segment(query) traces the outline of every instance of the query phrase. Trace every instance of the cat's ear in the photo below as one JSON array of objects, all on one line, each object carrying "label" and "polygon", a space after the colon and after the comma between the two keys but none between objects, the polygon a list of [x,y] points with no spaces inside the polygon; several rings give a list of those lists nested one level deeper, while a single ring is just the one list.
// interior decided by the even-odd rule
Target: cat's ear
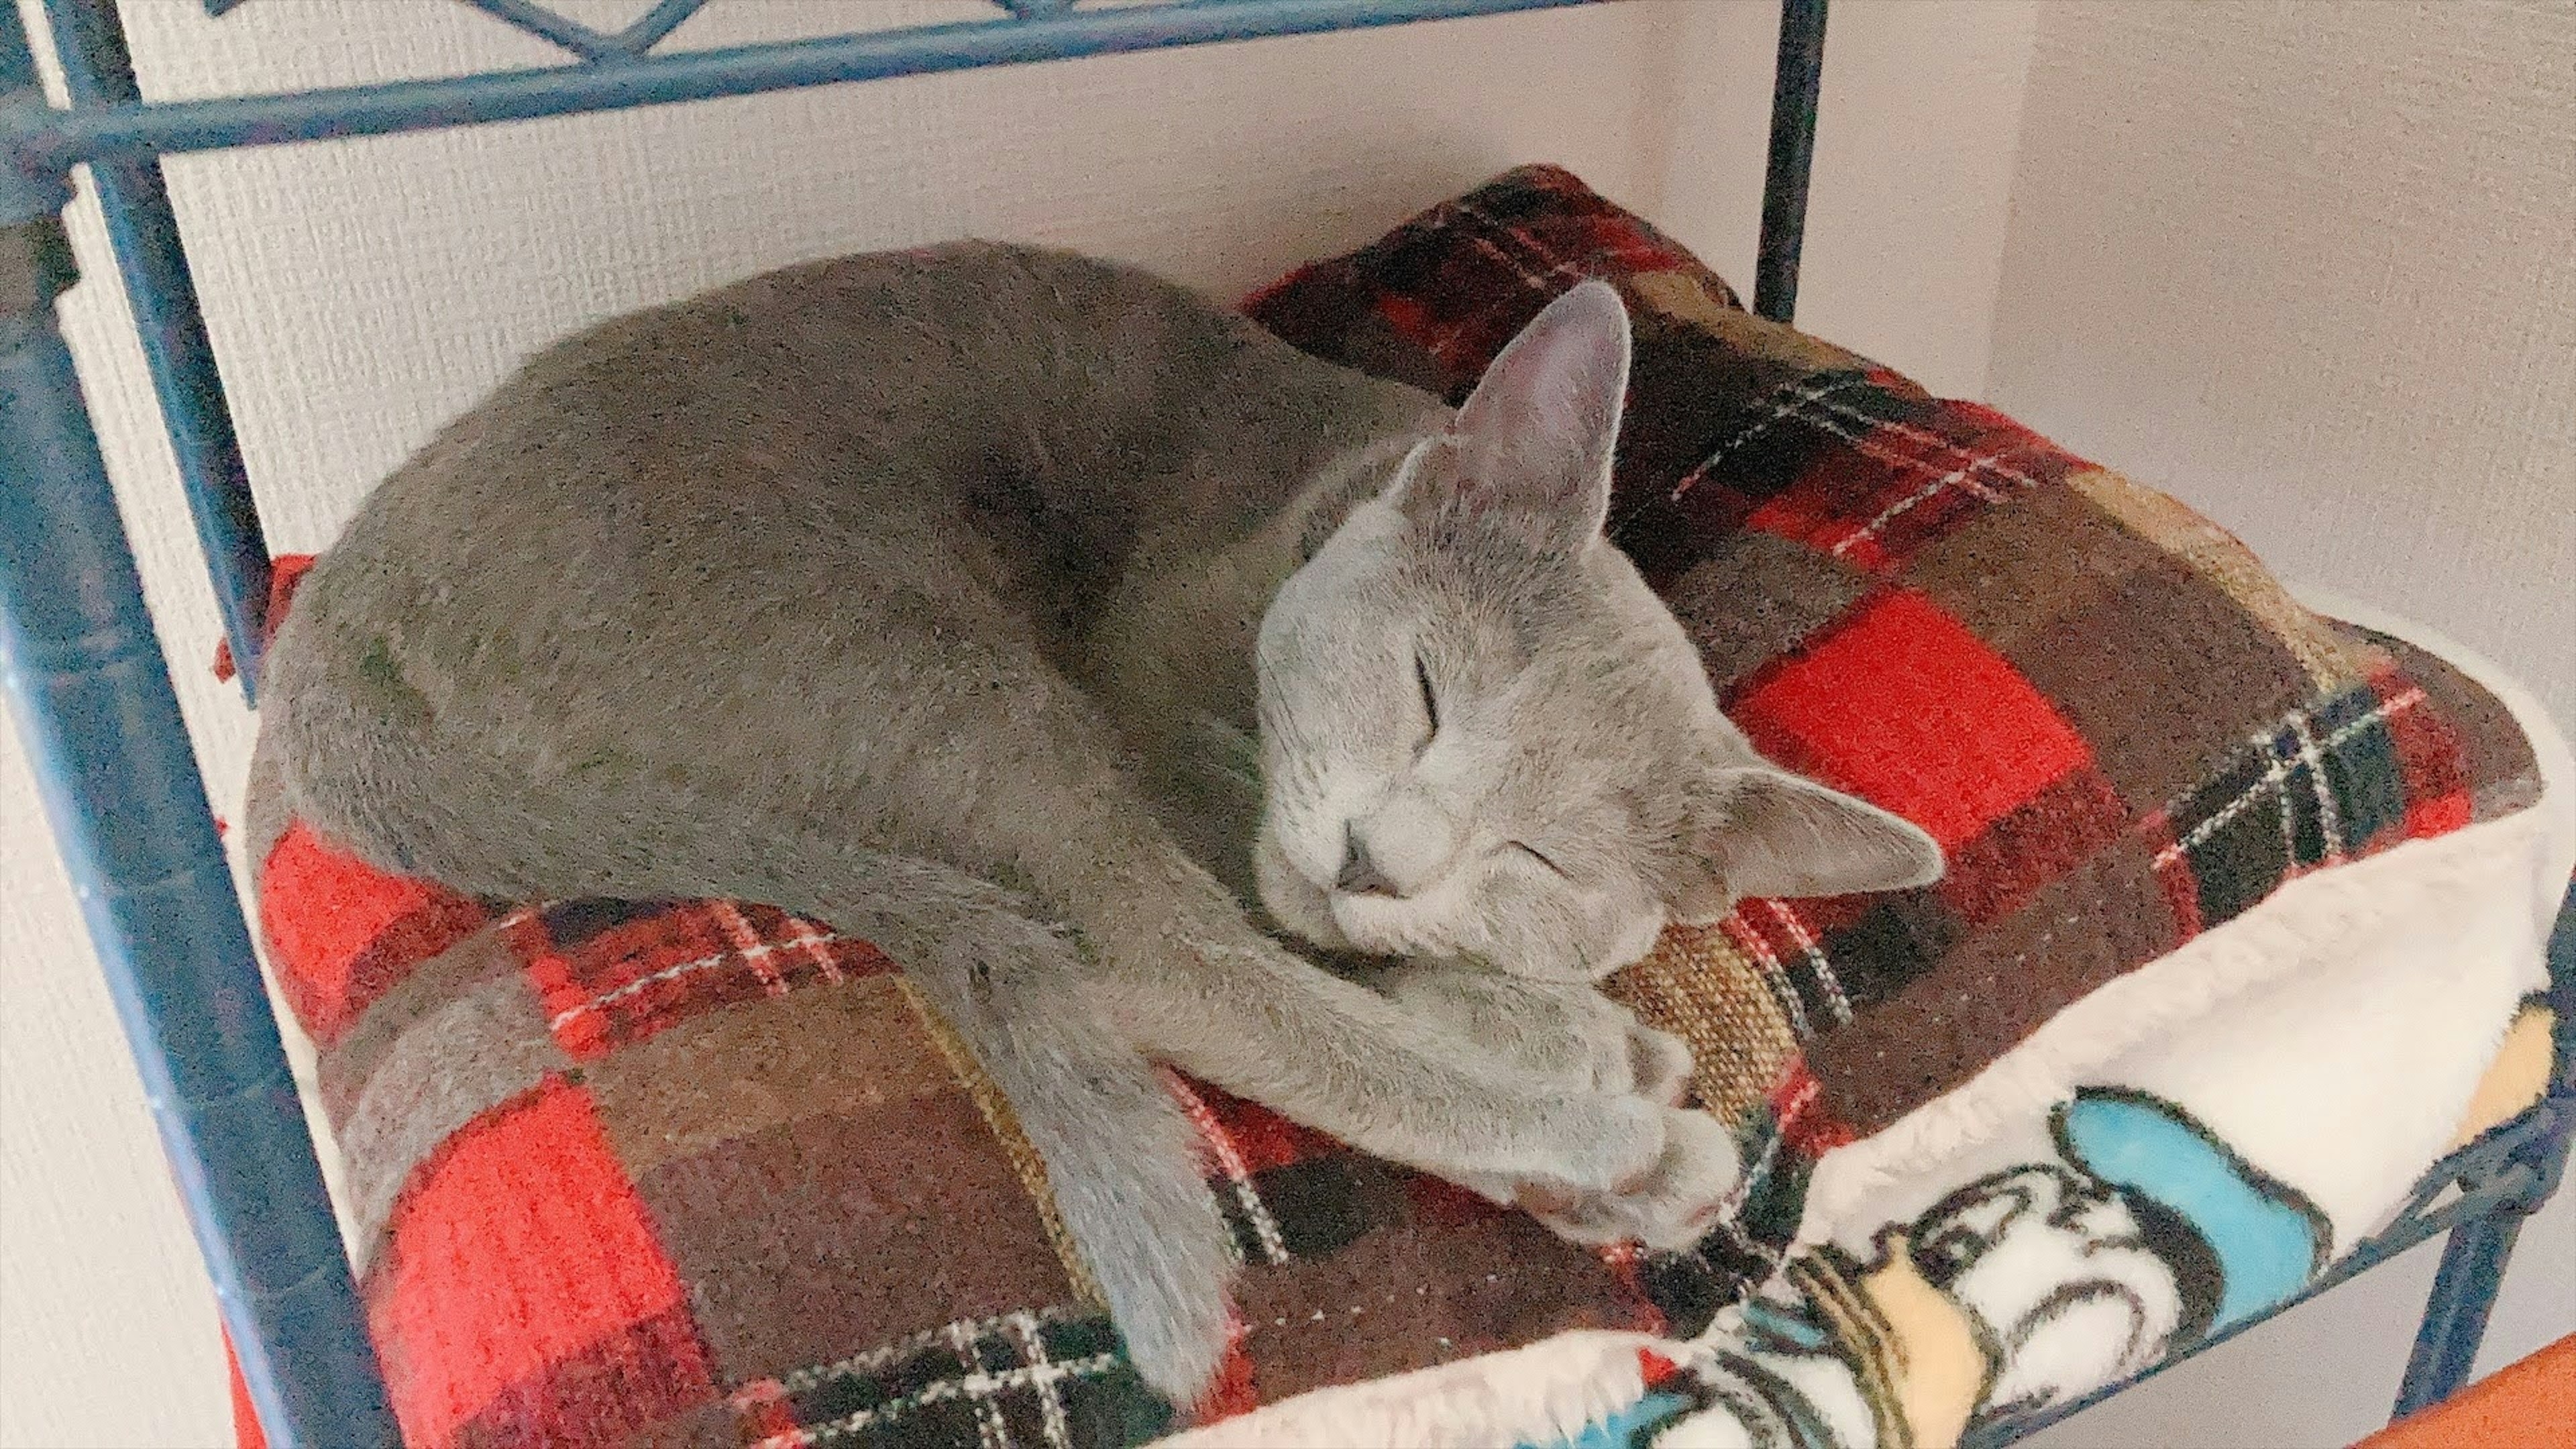
[{"label": "cat's ear", "polygon": [[1673,909],[1674,918],[1693,925],[1717,919],[1744,897],[1813,897],[1899,889],[1929,884],[1942,876],[1945,864],[1938,844],[1915,824],[1852,796],[1765,764],[1722,769],[1710,780],[1694,843],[1695,860]]},{"label": "cat's ear", "polygon": [[1630,362],[1630,326],[1624,306],[1614,287],[1594,279],[1581,283],[1549,304],[1495,359],[1447,429],[1437,466],[1425,469],[1405,498],[1406,512],[1420,518],[1458,510],[1504,520],[1529,533],[1532,543],[1555,549],[1578,549],[1600,534],[1608,511],[1611,466]]}]

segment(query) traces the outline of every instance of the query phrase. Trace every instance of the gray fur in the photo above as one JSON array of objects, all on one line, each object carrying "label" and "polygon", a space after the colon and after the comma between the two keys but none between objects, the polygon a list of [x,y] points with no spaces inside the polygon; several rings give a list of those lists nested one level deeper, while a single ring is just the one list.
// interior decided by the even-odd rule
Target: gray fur
[{"label": "gray fur", "polygon": [[[1146,274],[1051,251],[968,243],[800,265],[598,327],[544,352],[383,483],[308,577],[269,658],[265,725],[297,811],[371,861],[487,896],[743,897],[809,913],[882,945],[954,1025],[1015,1105],[1145,1377],[1186,1401],[1222,1356],[1228,1237],[1197,1177],[1189,1128],[1144,1064],[1158,1058],[1378,1154],[1507,1193],[1535,1183],[1564,1231],[1684,1241],[1735,1178],[1727,1138],[1706,1115],[1668,1106],[1670,1055],[1585,987],[1643,951],[1672,914],[1713,915],[1739,890],[1862,889],[1929,879],[1939,857],[1913,827],[1764,767],[1723,719],[1681,630],[1599,533],[1627,355],[1626,319],[1607,287],[1580,287],[1533,324],[1456,418],[1419,393],[1310,360],[1224,310]],[[1256,891],[1276,922],[1323,950],[1405,954],[1424,972],[1516,977],[1566,1012],[1479,1042],[1475,987],[1369,989],[1295,955],[1244,914]],[[1440,693],[1437,736],[1423,716],[1416,651]],[[1349,875],[1352,841],[1377,875]]]}]

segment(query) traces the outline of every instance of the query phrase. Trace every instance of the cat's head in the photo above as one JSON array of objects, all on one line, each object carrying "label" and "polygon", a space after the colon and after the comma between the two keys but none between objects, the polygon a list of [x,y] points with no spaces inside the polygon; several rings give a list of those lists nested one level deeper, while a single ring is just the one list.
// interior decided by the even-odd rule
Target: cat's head
[{"label": "cat's head", "polygon": [[1326,948],[1475,961],[1527,978],[1594,979],[1643,955],[1667,921],[1707,922],[1747,895],[1807,896],[1910,887],[1939,877],[1941,853],[1925,832],[1898,817],[1764,763],[1720,712],[1699,658],[1673,617],[1603,533],[1630,347],[1627,317],[1613,288],[1592,281],[1557,299],[1503,352],[1447,427],[1411,450],[1382,491],[1357,507],[1276,594],[1262,623],[1257,654],[1265,807],[1255,849],[1262,902],[1281,925]]}]

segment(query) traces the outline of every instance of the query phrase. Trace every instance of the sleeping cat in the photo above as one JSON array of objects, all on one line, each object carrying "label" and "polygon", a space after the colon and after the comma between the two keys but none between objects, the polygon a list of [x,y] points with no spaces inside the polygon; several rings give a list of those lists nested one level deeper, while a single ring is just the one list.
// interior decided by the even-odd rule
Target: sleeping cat
[{"label": "sleeping cat", "polygon": [[[380,485],[306,579],[268,659],[263,745],[301,817],[371,863],[486,897],[737,897],[774,903],[878,943],[959,1032],[1013,1104],[1146,1380],[1187,1402],[1222,1356],[1230,1240],[1198,1178],[1192,1132],[1146,1063],[1158,1059],[1374,1153],[1524,1200],[1570,1236],[1692,1240],[1737,1177],[1727,1134],[1677,1101],[1687,1056],[1591,989],[1674,919],[1712,919],[1741,894],[1816,894],[1910,886],[1939,874],[1938,849],[1910,824],[1763,764],[1724,720],[1685,636],[1601,531],[1630,343],[1617,294],[1593,282],[1554,302],[1496,362],[1463,409],[1311,359],[1192,293],[1137,271],[1047,250],[968,243],[799,265],[603,325],[546,350]],[[1249,898],[1316,953],[1405,960],[1374,988],[1297,955],[1245,914]]]}]

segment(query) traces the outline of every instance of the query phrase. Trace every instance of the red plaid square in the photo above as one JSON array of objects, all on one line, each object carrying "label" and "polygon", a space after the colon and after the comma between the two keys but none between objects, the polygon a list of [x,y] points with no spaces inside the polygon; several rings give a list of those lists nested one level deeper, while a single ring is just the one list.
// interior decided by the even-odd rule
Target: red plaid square
[{"label": "red plaid square", "polygon": [[458,1428],[453,1441],[457,1449],[565,1449],[668,1442],[672,1417],[714,1406],[704,1352],[688,1307],[676,1304],[506,1388]]},{"label": "red plaid square", "polygon": [[[365,1298],[396,1414],[412,1443],[441,1444],[520,1384],[542,1384],[557,1367],[578,1363],[650,1363],[652,1372],[621,1375],[633,1424],[649,1423],[714,1395],[703,1352],[687,1323],[684,1287],[582,1090],[551,1078],[533,1093],[486,1114],[450,1139],[406,1189],[395,1209],[387,1256],[369,1274]],[[525,1442],[593,1442],[609,1436],[558,1420],[532,1428]]]},{"label": "red plaid square", "polygon": [[2461,740],[2439,710],[2425,706],[2425,694],[2413,681],[2392,670],[2374,676],[2368,683],[2380,700],[2379,716],[2393,745],[2406,789],[2405,833],[2408,838],[2419,839],[2439,835],[2471,823],[2472,811]]},{"label": "red plaid square", "polygon": [[2090,762],[2086,743],[2012,667],[1942,610],[1911,592],[1892,591],[1862,605],[1805,649],[1752,676],[1728,711],[1765,754],[1917,822],[1949,850],[1965,844],[2068,773]]},{"label": "red plaid square", "polygon": [[488,914],[474,901],[423,881],[388,875],[326,844],[299,820],[282,834],[262,867],[261,922],[281,987],[303,1028],[322,1046],[333,1044],[362,1011],[417,965],[443,951],[482,925]]},{"label": "red plaid square", "polygon": [[2017,910],[2042,886],[2062,876],[2127,832],[2130,826],[2128,807],[2089,763],[2051,782],[1968,844],[1950,852],[1948,870],[1937,888],[1941,898],[1972,926],[1982,926]]}]

